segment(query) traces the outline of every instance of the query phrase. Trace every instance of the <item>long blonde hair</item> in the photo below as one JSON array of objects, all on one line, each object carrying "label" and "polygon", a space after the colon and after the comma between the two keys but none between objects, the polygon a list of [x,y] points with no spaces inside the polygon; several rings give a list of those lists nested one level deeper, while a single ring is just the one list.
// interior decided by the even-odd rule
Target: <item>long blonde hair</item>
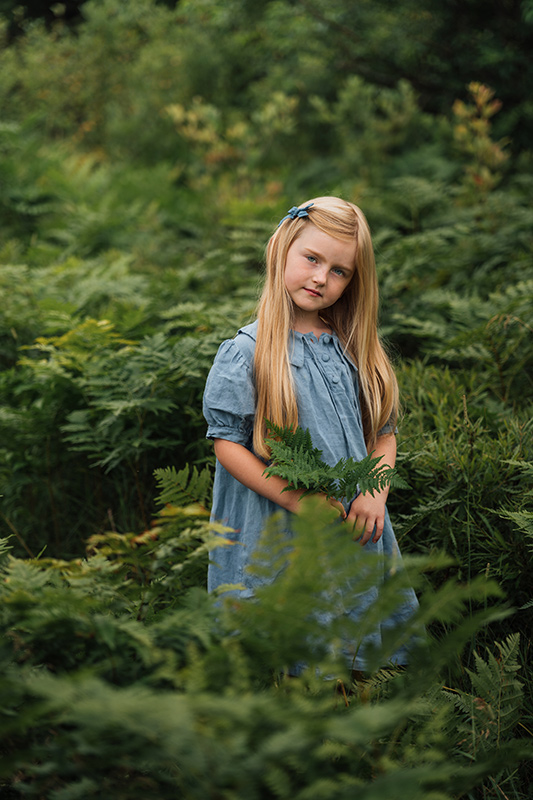
[{"label": "long blonde hair", "polygon": [[258,325],[254,364],[256,391],[256,412],[253,443],[255,452],[264,458],[270,457],[265,441],[265,418],[280,426],[296,427],[298,423],[298,408],[290,364],[289,335],[294,319],[292,301],[285,285],[285,268],[288,250],[307,225],[314,224],[320,231],[343,241],[356,241],[355,272],[344,293],[334,305],[322,311],[321,316],[337,335],[346,353],[358,367],[363,426],[367,447],[370,451],[375,445],[378,431],[389,421],[396,425],[398,409],[398,387],[392,366],[379,339],[377,329],[378,301],[378,287],[374,255],[370,232],[366,218],[356,205],[335,197],[318,197],[301,205],[312,203],[308,218],[286,219],[277,229],[268,242],[266,253],[266,279],[258,307]]}]

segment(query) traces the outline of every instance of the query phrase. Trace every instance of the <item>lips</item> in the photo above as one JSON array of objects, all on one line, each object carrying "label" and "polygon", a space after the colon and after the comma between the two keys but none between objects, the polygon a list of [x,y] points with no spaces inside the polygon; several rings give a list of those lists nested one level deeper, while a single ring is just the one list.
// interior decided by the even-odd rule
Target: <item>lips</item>
[{"label": "lips", "polygon": [[313,297],[321,297],[322,295],[318,291],[304,287],[305,291]]}]

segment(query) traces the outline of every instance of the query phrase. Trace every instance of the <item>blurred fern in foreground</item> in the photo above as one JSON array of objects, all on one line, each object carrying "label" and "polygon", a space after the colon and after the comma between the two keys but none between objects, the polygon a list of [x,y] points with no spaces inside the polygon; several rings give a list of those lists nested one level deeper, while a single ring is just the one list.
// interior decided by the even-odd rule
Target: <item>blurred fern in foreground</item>
[{"label": "blurred fern in foreground", "polygon": [[[428,589],[425,573],[448,563],[440,557],[406,559],[405,570],[391,569],[375,604],[356,626],[338,612],[337,587],[349,577],[354,597],[385,567],[331,525],[331,511],[305,498],[289,553],[274,519],[267,529],[254,568],[259,574],[269,562],[283,561],[284,568],[275,583],[258,588],[256,601],[217,600],[197,586],[181,582],[179,565],[186,567],[213,546],[204,512],[191,506],[165,508],[173,513],[140,536],[109,534],[90,543],[95,555],[79,561],[24,561],[2,554],[0,589],[1,646],[0,789],[17,797],[115,797],[121,800],[219,797],[223,800],[261,798],[341,800],[354,792],[366,800],[453,799],[489,781],[501,786],[515,767],[533,752],[526,742],[513,739],[520,712],[520,684],[516,676],[516,641],[501,644],[499,659],[479,660],[470,686],[450,693],[463,702],[448,702],[440,677],[445,666],[455,661],[478,627],[507,613],[491,604],[499,590],[482,577],[463,587],[451,580],[434,592]],[[388,617],[409,582],[422,594],[417,616],[383,636],[383,646],[373,653],[374,675],[353,684],[339,646],[340,638],[357,638]],[[396,648],[434,620],[446,620],[450,632],[439,640],[419,637],[407,669],[378,668]],[[491,736],[468,708],[468,691],[491,705]],[[465,726],[474,725],[479,746],[466,752],[458,739]],[[298,679],[284,677],[285,666],[303,657],[309,666]],[[466,612],[472,597],[486,604],[475,616]],[[324,612],[331,613],[331,624],[321,624]],[[182,475],[180,492],[189,485]],[[481,699],[473,704],[482,713]],[[196,546],[189,536],[196,530]]]}]

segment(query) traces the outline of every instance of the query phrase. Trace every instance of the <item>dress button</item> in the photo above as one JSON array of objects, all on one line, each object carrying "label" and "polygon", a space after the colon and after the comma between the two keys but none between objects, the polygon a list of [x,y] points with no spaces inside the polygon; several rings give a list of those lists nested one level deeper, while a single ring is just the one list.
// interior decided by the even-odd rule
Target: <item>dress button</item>
[{"label": "dress button", "polygon": [[331,341],[331,336],[330,336],[326,334],[322,336],[322,339],[325,344],[329,344]]},{"label": "dress button", "polygon": [[332,383],[337,384],[339,381],[339,376],[337,375],[333,375],[331,379],[332,381]]},{"label": "dress button", "polygon": [[322,355],[322,359],[325,363],[326,362],[330,360],[330,358],[329,354],[326,353]]}]

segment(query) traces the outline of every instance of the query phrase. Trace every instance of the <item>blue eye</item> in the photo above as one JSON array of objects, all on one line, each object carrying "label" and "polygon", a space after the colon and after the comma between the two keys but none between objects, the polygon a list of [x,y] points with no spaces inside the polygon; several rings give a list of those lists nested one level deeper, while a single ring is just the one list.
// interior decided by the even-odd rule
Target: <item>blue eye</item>
[{"label": "blue eye", "polygon": [[336,274],[342,277],[344,277],[344,270],[343,270],[340,268],[334,268],[332,271]]},{"label": "blue eye", "polygon": [[307,260],[312,263],[317,263],[317,259],[313,256],[307,256]]}]

